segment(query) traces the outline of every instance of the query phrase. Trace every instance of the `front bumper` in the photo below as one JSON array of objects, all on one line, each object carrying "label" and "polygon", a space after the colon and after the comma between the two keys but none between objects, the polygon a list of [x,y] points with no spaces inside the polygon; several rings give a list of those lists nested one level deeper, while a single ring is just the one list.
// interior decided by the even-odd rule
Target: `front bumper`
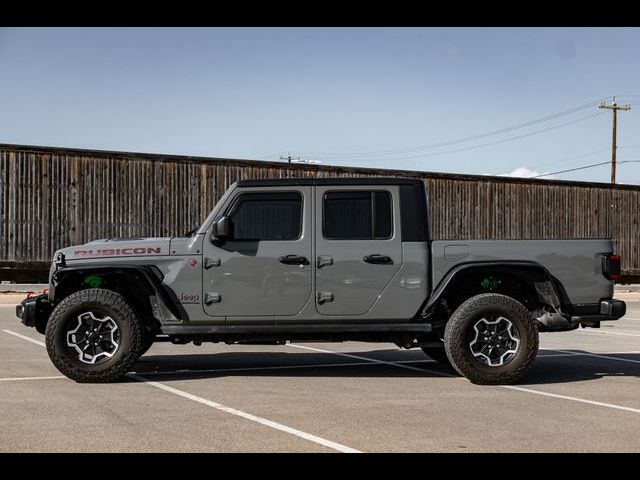
[{"label": "front bumper", "polygon": [[49,303],[47,294],[42,294],[37,296],[29,297],[22,301],[21,304],[16,306],[16,316],[21,319],[22,324],[29,327],[35,327],[39,333],[44,334],[47,321],[53,309],[52,305]]}]

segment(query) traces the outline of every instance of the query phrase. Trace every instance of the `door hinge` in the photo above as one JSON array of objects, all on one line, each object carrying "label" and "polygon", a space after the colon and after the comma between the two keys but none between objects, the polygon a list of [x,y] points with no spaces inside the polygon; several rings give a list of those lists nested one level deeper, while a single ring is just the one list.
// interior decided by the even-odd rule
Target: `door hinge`
[{"label": "door hinge", "polygon": [[317,300],[318,304],[324,304],[322,303],[332,302],[334,299],[334,295],[330,292],[318,292],[317,295]]},{"label": "door hinge", "polygon": [[330,256],[318,256],[317,259],[317,267],[320,268],[326,265],[332,265],[333,263],[333,258]]},{"label": "door hinge", "polygon": [[215,266],[216,267],[221,265],[221,260],[222,259],[218,258],[205,257],[204,262],[204,268],[207,269]]},{"label": "door hinge", "polygon": [[213,292],[207,292],[204,297],[204,301],[205,305],[210,305],[214,303],[220,303],[221,301],[221,296],[219,293]]}]

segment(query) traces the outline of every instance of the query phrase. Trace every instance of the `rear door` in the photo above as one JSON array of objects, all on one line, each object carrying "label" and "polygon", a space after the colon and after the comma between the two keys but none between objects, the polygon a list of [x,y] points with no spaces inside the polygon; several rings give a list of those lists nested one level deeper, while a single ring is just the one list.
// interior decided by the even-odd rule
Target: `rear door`
[{"label": "rear door", "polygon": [[233,227],[233,237],[221,244],[212,243],[207,236],[204,243],[205,267],[203,271],[203,287],[206,313],[213,316],[226,316],[229,323],[238,323],[273,320],[274,316],[294,316],[301,310],[312,294],[312,225],[311,221],[312,187],[308,186],[284,187],[240,190],[229,200],[229,204],[220,215],[229,216]]},{"label": "rear door", "polygon": [[365,314],[371,308],[402,265],[402,252],[399,211],[399,188],[391,185],[359,186],[354,185],[336,186],[316,186],[315,196],[316,200],[316,309],[321,315],[354,316]]}]

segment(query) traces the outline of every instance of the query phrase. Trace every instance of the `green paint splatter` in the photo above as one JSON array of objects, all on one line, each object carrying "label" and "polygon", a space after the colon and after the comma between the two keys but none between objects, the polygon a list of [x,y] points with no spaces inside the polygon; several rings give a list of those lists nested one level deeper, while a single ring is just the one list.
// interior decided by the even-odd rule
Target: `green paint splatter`
[{"label": "green paint splatter", "polygon": [[84,283],[89,285],[90,287],[95,288],[100,288],[102,284],[103,280],[99,276],[95,275],[89,275],[84,279]]},{"label": "green paint splatter", "polygon": [[491,277],[484,278],[480,284],[485,290],[495,290],[502,282],[503,281],[493,278],[495,277],[489,276]]}]

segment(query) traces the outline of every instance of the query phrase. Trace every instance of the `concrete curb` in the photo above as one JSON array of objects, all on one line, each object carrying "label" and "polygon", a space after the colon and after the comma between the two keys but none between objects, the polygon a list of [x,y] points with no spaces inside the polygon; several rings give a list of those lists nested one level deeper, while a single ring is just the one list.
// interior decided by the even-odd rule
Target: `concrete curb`
[{"label": "concrete curb", "polygon": [[630,285],[616,285],[615,288],[615,292],[640,292],[640,285],[636,284],[632,284]]},{"label": "concrete curb", "polygon": [[48,288],[48,284],[0,284],[0,293],[11,293],[34,292],[40,292],[45,289]]}]

